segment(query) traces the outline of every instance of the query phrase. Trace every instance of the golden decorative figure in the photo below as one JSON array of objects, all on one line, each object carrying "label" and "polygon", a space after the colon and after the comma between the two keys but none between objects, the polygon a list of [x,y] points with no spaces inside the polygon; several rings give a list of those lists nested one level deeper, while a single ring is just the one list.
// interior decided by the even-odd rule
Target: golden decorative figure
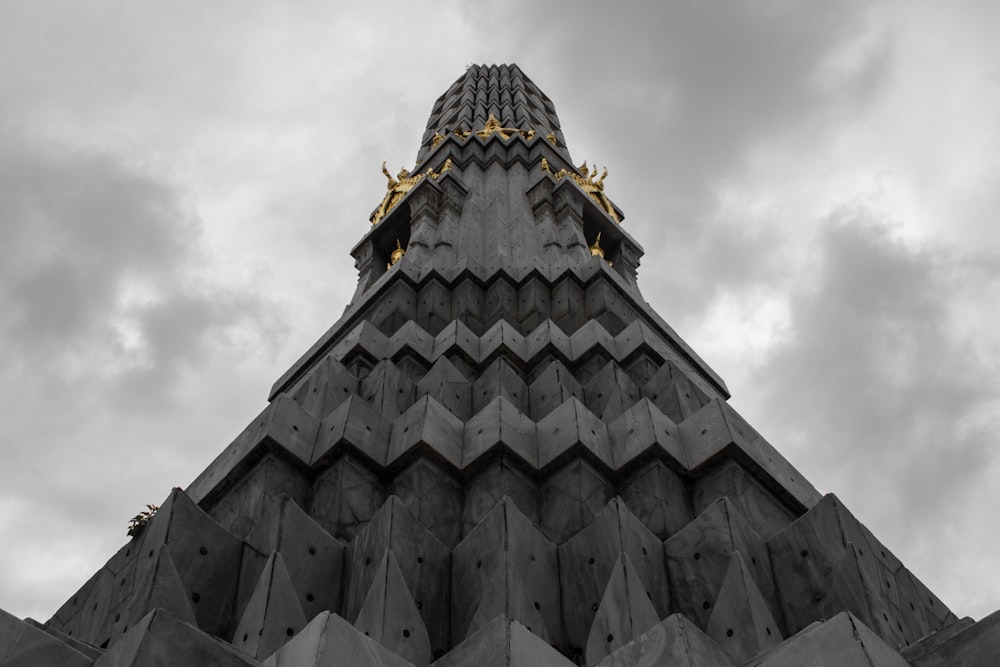
[{"label": "golden decorative figure", "polygon": [[437,173],[433,173],[432,169],[428,169],[428,174],[435,180],[446,172],[451,170],[453,167],[452,158],[448,157],[442,166]]},{"label": "golden decorative figure", "polygon": [[387,191],[382,201],[372,219],[372,225],[376,224],[387,215],[390,210],[415,186],[423,176],[423,173],[412,176],[407,169],[402,168],[394,179],[386,168],[386,163],[382,162],[382,170],[387,179]]},{"label": "golden decorative figure", "polygon": [[557,139],[553,132],[548,133],[545,138],[554,146],[557,146]]},{"label": "golden decorative figure", "polygon": [[604,260],[605,254],[603,248],[600,247],[601,232],[598,232],[594,242],[589,248],[591,252],[592,257],[599,257]]},{"label": "golden decorative figure", "polygon": [[441,134],[436,131],[432,139],[432,147],[436,147],[442,142],[443,142],[445,137]]},{"label": "golden decorative figure", "polygon": [[608,174],[606,166],[600,177],[594,180],[597,175],[596,166],[591,172],[585,160],[577,169],[580,173],[570,172],[565,169],[555,173],[552,172],[547,159],[542,158],[541,165],[542,170],[550,174],[558,181],[565,177],[569,177],[582,189],[616,222],[620,222],[616,211],[608,198],[604,193],[604,181]]},{"label": "golden decorative figure", "polygon": [[476,132],[477,136],[483,139],[487,139],[494,134],[499,134],[503,139],[508,140],[512,136],[510,132],[516,132],[519,130],[512,128],[504,128],[499,120],[495,115],[491,113],[488,118],[482,130]]},{"label": "golden decorative figure", "polygon": [[389,264],[388,262],[387,266],[387,270],[397,263],[405,254],[406,251],[401,246],[399,239],[397,237],[397,243],[396,248],[391,252]]},{"label": "golden decorative figure", "polygon": [[471,131],[467,130],[463,130],[456,128],[453,132],[454,135],[464,140],[468,138],[472,133]]}]

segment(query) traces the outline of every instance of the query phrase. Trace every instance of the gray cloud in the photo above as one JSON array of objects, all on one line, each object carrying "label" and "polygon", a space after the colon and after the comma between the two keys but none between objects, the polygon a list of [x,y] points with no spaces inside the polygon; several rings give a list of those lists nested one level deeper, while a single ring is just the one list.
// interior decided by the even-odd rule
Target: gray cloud
[{"label": "gray cloud", "polygon": [[967,260],[939,247],[912,247],[892,237],[892,230],[864,208],[840,211],[827,220],[820,235],[818,256],[791,299],[790,339],[761,364],[751,383],[757,390],[766,429],[774,441],[802,465],[814,482],[825,478],[833,491],[866,499],[855,511],[883,528],[886,541],[903,541],[908,526],[897,520],[902,514],[942,520],[964,502],[970,491],[990,482],[983,478],[997,454],[988,446],[1000,418],[1000,389],[993,369],[953,325],[955,304],[979,300],[999,283],[1000,273],[995,263]]}]

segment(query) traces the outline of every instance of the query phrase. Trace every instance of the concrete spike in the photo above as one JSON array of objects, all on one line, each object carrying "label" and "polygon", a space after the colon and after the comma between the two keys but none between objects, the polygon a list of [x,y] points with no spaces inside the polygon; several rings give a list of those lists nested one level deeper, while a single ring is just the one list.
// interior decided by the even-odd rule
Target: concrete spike
[{"label": "concrete spike", "polygon": [[393,494],[400,498],[418,520],[423,525],[448,547],[453,547],[462,538],[462,515],[463,493],[461,484],[454,476],[439,465],[426,458],[418,458],[406,468],[397,474],[392,484]]},{"label": "concrete spike", "polygon": [[671,588],[671,597],[675,609],[683,613],[702,629],[706,626],[714,602],[717,598],[733,552],[738,551],[742,553],[765,599],[774,601],[774,589],[768,553],[763,541],[727,499],[721,499],[708,507],[703,513],[664,543]]},{"label": "concrete spike", "polygon": [[659,539],[664,540],[681,529],[694,519],[686,483],[674,470],[658,460],[654,460],[633,473],[621,487],[621,496],[630,509]]},{"label": "concrete spike", "polygon": [[369,403],[379,412],[386,417],[393,419],[402,413],[413,404],[415,396],[415,387],[413,382],[388,359],[382,359],[361,383],[361,397]]},{"label": "concrete spike", "polygon": [[682,422],[699,410],[707,400],[703,393],[694,386],[673,362],[669,362],[662,365],[658,371],[643,385],[642,390],[643,395],[649,398],[661,410],[676,423]]},{"label": "concrete spike", "polygon": [[668,665],[672,667],[735,667],[729,657],[710,637],[706,635],[681,613],[674,613],[645,632],[599,661],[594,667],[659,667]]},{"label": "concrete spike", "polygon": [[900,605],[898,591],[892,586],[896,578],[873,553],[861,525],[836,497],[830,494],[808,512],[768,541],[775,570],[784,573],[778,581],[782,608],[788,631],[794,632],[815,621],[845,610],[850,611],[875,631],[889,644],[898,647],[906,644],[904,628],[926,623],[928,598],[919,598],[919,605]]},{"label": "concrete spike", "polygon": [[155,609],[140,620],[119,642],[93,663],[94,667],[173,667],[177,665],[211,665],[215,667],[251,667],[259,663],[242,655],[230,645],[200,630],[196,627],[177,619],[164,610]]},{"label": "concrete spike", "polygon": [[0,609],[0,664],[13,667],[20,664],[26,667],[57,665],[61,667],[87,667],[93,663],[92,659],[46,632]]},{"label": "concrete spike", "polygon": [[509,497],[503,497],[453,551],[452,562],[452,641],[468,637],[497,615],[501,614],[525,624],[538,636],[557,644],[561,641],[557,553],[555,545],[538,530]]},{"label": "concrete spike", "polygon": [[242,609],[253,590],[271,552],[280,552],[306,618],[310,618],[324,610],[340,610],[342,603],[342,580],[345,545],[332,536],[307,514],[289,496],[281,496],[272,504],[263,521],[256,526],[246,538],[249,548],[245,554],[241,577],[241,596],[237,608]]},{"label": "concrete spike", "polygon": [[305,626],[307,620],[299,602],[299,598],[280,553],[273,551],[262,573],[236,628],[232,642],[233,646],[246,654],[256,658],[263,658],[273,653]]},{"label": "concrete spike", "polygon": [[457,469],[462,465],[464,424],[442,405],[430,396],[424,396],[394,420],[391,433],[386,465],[391,466],[402,460],[409,460],[421,452],[443,461]]},{"label": "concrete spike", "polygon": [[616,563],[623,552],[627,554],[659,618],[669,611],[669,592],[662,543],[630,512],[621,499],[616,497],[610,501],[591,523],[559,547],[559,572],[567,640],[571,651],[581,651],[586,642],[601,599]]},{"label": "concrete spike", "polygon": [[554,473],[541,484],[541,496],[539,505],[540,527],[553,541],[560,543],[588,525],[606,504],[613,494],[613,487],[607,478],[580,458],[576,458]]},{"label": "concrete spike", "polygon": [[613,651],[631,641],[658,623],[659,617],[650,600],[626,552],[621,552],[614,566],[589,633],[586,645],[585,657],[588,664],[593,664]]},{"label": "concrete spike", "polygon": [[379,466],[384,466],[387,456],[392,422],[386,419],[363,399],[355,395],[351,395],[323,420],[320,426],[315,448],[310,462],[313,467],[320,467],[351,450]]},{"label": "concrete spike", "polygon": [[626,372],[622,369],[616,361],[610,361],[585,385],[586,404],[589,409],[606,422],[612,421],[635,404],[641,397],[640,392]]},{"label": "concrete spike", "polygon": [[191,499],[207,509],[215,505],[219,496],[225,495],[228,488],[245,477],[245,471],[268,452],[281,451],[283,457],[307,465],[311,460],[319,428],[319,420],[307,412],[287,394],[279,393],[271,402],[243,431],[185,490]]},{"label": "concrete spike", "polygon": [[529,393],[528,388],[518,372],[513,368],[507,360],[501,357],[497,359],[481,371],[479,376],[474,382],[472,391],[473,405],[473,411],[477,413],[497,397],[502,397],[509,401],[521,412],[529,412]]},{"label": "concrete spike", "polygon": [[609,468],[614,466],[607,426],[582,403],[576,397],[571,397],[547,416],[537,423],[538,455],[538,467],[542,469],[570,455],[572,450],[578,447],[585,449]]},{"label": "concrete spike", "polygon": [[538,449],[536,424],[503,397],[498,397],[464,424],[462,468],[467,469],[476,467],[486,454],[500,447],[512,453],[533,469],[538,468]]},{"label": "concrete spike", "polygon": [[572,667],[573,663],[568,660],[548,644],[519,623],[500,615],[493,619],[478,631],[467,638],[432,664],[432,667],[465,667],[472,665],[479,667]]},{"label": "concrete spike", "polygon": [[734,551],[707,624],[706,634],[713,638],[738,664],[757,654],[782,642],[779,626],[774,618],[767,602],[761,594],[740,553]]},{"label": "concrete spike", "polygon": [[435,362],[429,371],[416,385],[416,392],[417,398],[426,395],[433,397],[445,407],[454,415],[464,422],[470,419],[473,413],[472,406],[472,390],[471,385],[452,363],[446,357],[440,356]]},{"label": "concrete spike", "polygon": [[357,630],[343,618],[331,612],[323,612],[316,617],[298,634],[262,663],[262,667],[414,667],[411,663],[398,656],[377,642]]},{"label": "concrete spike", "polygon": [[348,548],[345,566],[346,587],[345,604],[345,618],[356,618],[373,581],[378,565],[387,550],[393,551],[407,585],[427,629],[433,651],[443,653],[448,646],[449,612],[450,550],[422,525],[397,496],[390,496],[368,525],[360,531]]},{"label": "concrete spike", "polygon": [[157,550],[154,565],[136,587],[136,591],[128,602],[125,611],[120,620],[115,623],[116,634],[123,634],[153,609],[159,608],[169,612],[178,620],[195,625],[197,624],[195,613],[190,600],[190,596],[177,570],[168,545],[163,545]]},{"label": "concrete spike", "polygon": [[102,655],[104,651],[91,643],[85,642],[42,623],[30,617],[25,617],[24,622],[39,630],[43,631],[62,643],[82,654],[88,657],[91,661],[95,660]]},{"label": "concrete spike", "polygon": [[464,491],[463,514],[463,537],[469,534],[503,496],[509,496],[530,521],[537,522],[539,517],[538,506],[539,489],[537,484],[505,457],[500,456],[466,482]]},{"label": "concrete spike", "polygon": [[155,555],[163,545],[169,545],[172,562],[190,598],[199,627],[210,634],[218,636],[230,634],[232,627],[232,612],[237,590],[239,565],[242,555],[242,542],[209,517],[181,489],[174,489],[144,530],[141,552],[136,553],[136,581],[142,581],[156,565]]},{"label": "concrete spike", "polygon": [[727,497],[762,537],[766,539],[787,527],[797,516],[751,475],[735,460],[729,459],[724,461],[717,467],[695,481],[692,492],[692,504],[695,512],[699,513],[718,498]]},{"label": "concrete spike", "polygon": [[389,550],[382,559],[354,624],[357,629],[400,656],[420,667],[429,663],[432,657],[430,639],[419,612],[404,580],[393,552]]},{"label": "concrete spike", "polygon": [[327,532],[339,539],[350,541],[368,523],[385,501],[385,490],[381,481],[364,465],[354,457],[346,456],[339,459],[316,477],[312,489],[309,513]]},{"label": "concrete spike", "polygon": [[531,417],[538,422],[549,414],[556,408],[572,397],[582,400],[584,396],[583,388],[563,363],[556,359],[547,364],[544,371],[534,379],[529,388]]},{"label": "concrete spike", "polygon": [[908,667],[908,663],[895,651],[886,644],[850,612],[843,612],[823,622],[814,623],[779,645],[755,657],[746,663],[746,667],[800,667],[805,664],[814,667],[841,667],[847,665],[863,665],[869,667]]},{"label": "concrete spike", "polygon": [[318,419],[322,420],[339,405],[350,396],[359,392],[359,384],[356,378],[338,361],[332,355],[328,355],[311,370],[304,380],[288,393],[306,412]]},{"label": "concrete spike", "polygon": [[642,398],[616,417],[608,426],[609,436],[611,440],[614,465],[616,469],[620,470],[634,467],[649,457],[653,457],[668,460],[679,469],[687,469],[686,453],[680,440],[678,427],[652,403],[646,398]]}]

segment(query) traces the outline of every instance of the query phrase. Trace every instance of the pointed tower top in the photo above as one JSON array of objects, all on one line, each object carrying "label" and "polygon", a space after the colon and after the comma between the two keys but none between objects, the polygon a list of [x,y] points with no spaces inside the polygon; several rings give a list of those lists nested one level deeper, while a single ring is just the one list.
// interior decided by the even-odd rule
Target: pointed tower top
[{"label": "pointed tower top", "polygon": [[454,132],[467,133],[479,131],[486,127],[492,118],[496,120],[501,130],[530,132],[544,137],[568,156],[558,117],[552,102],[515,64],[503,65],[471,65],[437,100],[433,106],[417,157],[418,165],[427,157],[442,137]]}]

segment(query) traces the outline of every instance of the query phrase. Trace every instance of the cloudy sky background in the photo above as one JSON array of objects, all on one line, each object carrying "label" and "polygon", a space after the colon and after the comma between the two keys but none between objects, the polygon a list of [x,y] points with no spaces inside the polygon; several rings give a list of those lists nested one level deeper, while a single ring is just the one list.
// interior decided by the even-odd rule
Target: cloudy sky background
[{"label": "cloudy sky background", "polygon": [[625,212],[628,229],[647,249],[639,275],[645,297],[728,382],[735,407],[823,492],[832,491],[959,615],[982,616],[1000,607],[995,509],[1000,505],[1000,319],[995,306],[1000,295],[1000,41],[1000,4],[988,2],[664,2],[656,12],[593,2],[509,3],[473,11],[461,3],[369,3],[344,10],[328,2],[275,3],[0,0],[0,600],[0,608],[44,620],[119,547],[130,516],[188,482],[264,407],[270,384],[342,313],[356,282],[349,249],[367,229],[367,216],[385,192],[380,163],[411,166],[432,102],[473,62],[516,62],[554,100],[573,158],[609,166],[607,192]]}]

